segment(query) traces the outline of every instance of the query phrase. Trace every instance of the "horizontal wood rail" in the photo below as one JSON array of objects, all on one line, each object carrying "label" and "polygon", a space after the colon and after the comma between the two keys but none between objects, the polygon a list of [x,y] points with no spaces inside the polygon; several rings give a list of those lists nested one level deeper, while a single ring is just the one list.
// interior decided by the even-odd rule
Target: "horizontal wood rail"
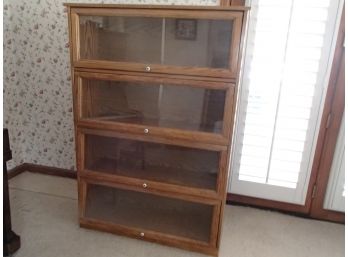
[{"label": "horizontal wood rail", "polygon": [[[226,202],[229,205],[238,205],[254,207],[259,208],[276,211],[280,211],[287,214],[314,219],[309,214],[305,206],[263,199],[245,196],[235,194],[227,193],[227,197]],[[34,164],[28,163],[24,163],[12,169],[8,173],[9,180],[10,179],[26,171],[30,172],[61,177],[76,179],[77,177],[77,173],[75,170],[65,169]],[[333,220],[329,217],[324,220],[340,223],[344,223],[344,213],[338,213]]]}]

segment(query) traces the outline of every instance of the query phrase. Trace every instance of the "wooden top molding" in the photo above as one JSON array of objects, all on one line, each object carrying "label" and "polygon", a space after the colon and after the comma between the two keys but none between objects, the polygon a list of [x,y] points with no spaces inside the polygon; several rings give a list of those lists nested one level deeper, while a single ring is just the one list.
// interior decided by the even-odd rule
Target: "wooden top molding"
[{"label": "wooden top molding", "polygon": [[193,6],[171,5],[139,5],[135,4],[131,5],[111,4],[97,4],[75,3],[64,3],[63,5],[68,7],[89,8],[108,8],[127,9],[131,8],[132,9],[153,9],[174,10],[205,10],[226,11],[246,11],[250,10],[250,7],[240,6]]}]

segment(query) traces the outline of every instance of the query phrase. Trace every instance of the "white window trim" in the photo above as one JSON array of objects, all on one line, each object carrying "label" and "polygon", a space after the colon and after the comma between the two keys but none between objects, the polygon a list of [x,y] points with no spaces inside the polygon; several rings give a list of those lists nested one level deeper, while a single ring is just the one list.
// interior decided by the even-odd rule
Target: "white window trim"
[{"label": "white window trim", "polygon": [[[321,84],[322,89],[320,93],[319,102],[314,104],[319,104],[319,114],[314,127],[314,133],[312,132],[314,138],[310,153],[307,170],[312,168],[314,157],[320,127],[320,123],[323,112],[330,74],[332,66],[335,49],[341,16],[344,4],[344,0],[339,0],[337,11],[336,19],[332,19],[328,22],[334,23],[334,28],[333,38],[327,38],[324,40],[330,40],[330,50],[328,56],[324,56],[323,58],[328,58],[327,65],[322,79],[318,79],[318,81],[323,81]],[[234,154],[236,150],[236,138],[239,119],[238,118],[240,111],[242,89],[240,87],[237,98],[237,105],[234,129],[233,140],[231,148],[232,152],[229,168],[228,191],[230,193],[234,193],[238,194],[238,188],[232,187],[231,182],[233,178],[232,163],[235,157]],[[301,190],[297,190],[292,203],[304,205],[306,199],[310,178],[311,170],[305,174],[301,174],[306,176],[304,186]],[[252,183],[252,185],[248,182],[239,181],[240,185],[243,189],[245,195],[259,197],[252,193],[256,191],[264,190],[263,184]],[[274,200],[282,201],[285,197],[292,189],[279,187],[277,199],[269,199]],[[243,74],[245,62],[245,57],[242,61],[240,79],[239,84],[243,84]],[[253,0],[246,0],[246,6],[250,6]],[[245,38],[246,42],[248,39],[248,33]]]}]

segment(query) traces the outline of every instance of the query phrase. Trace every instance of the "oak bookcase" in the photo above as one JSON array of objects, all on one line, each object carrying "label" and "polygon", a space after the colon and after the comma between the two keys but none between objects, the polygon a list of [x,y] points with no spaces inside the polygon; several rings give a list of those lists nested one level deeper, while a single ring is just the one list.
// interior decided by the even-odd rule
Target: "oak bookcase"
[{"label": "oak bookcase", "polygon": [[244,32],[248,8],[242,7],[145,6],[139,5],[66,4],[68,9],[75,127],[79,201],[79,222],[82,227],[100,230],[197,251],[216,256],[218,252],[223,211],[226,197],[226,185],[233,128]]}]

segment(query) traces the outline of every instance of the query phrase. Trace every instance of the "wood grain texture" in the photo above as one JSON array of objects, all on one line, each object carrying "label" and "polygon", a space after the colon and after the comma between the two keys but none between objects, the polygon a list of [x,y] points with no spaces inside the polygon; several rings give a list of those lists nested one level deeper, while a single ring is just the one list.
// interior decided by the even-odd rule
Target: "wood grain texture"
[{"label": "wood grain texture", "polygon": [[[205,77],[210,77],[227,78],[232,79],[236,77],[235,70],[234,68],[230,70],[228,69],[216,68],[194,67],[183,67],[171,65],[151,64],[143,63],[127,62],[123,62],[100,60],[89,60],[81,59],[77,56],[73,59],[76,59],[73,64],[74,67],[79,68],[87,68],[92,69],[97,67],[102,69],[109,70],[132,71],[145,72],[148,65],[152,70],[146,73],[156,74],[162,74],[160,73],[168,74],[191,75],[198,76],[198,78],[204,74]],[[234,55],[238,56],[237,53]],[[237,35],[237,40],[239,37]]]},{"label": "wood grain texture", "polygon": [[[182,142],[186,141],[187,143],[197,147],[202,149],[206,145],[214,144],[223,146],[225,149],[229,144],[228,139],[218,134],[214,135],[213,133],[199,132],[182,131],[182,130],[167,128],[161,128],[150,126],[139,125],[133,124],[127,124],[118,122],[98,121],[92,120],[88,120],[84,119],[77,123],[78,128],[84,128],[100,130],[116,131],[123,134],[133,134],[135,138],[141,138],[145,140],[150,140],[157,141],[164,140],[168,142],[170,141],[174,144],[177,142]],[[145,129],[149,129],[147,133],[143,133]],[[215,148],[218,146],[212,145],[211,148]]]},{"label": "wood grain texture", "polygon": [[205,204],[214,205],[220,204],[220,200],[211,198],[206,198],[198,196],[182,194],[178,193],[179,192],[174,193],[164,190],[152,189],[145,188],[141,185],[131,183],[127,185],[125,181],[109,180],[105,180],[103,175],[97,174],[93,174],[86,172],[80,172],[79,175],[82,181],[88,184],[92,184],[128,190],[145,193],[150,193],[154,195],[162,196],[188,201]]},{"label": "wood grain texture", "polygon": [[[144,72],[148,66],[152,67],[149,73],[156,74],[164,73],[167,74],[190,75],[214,77],[221,78],[236,78],[237,74],[239,55],[241,26],[243,18],[243,12],[231,9],[218,9],[219,11],[212,9],[205,10],[205,8],[190,10],[192,9],[181,9],[180,12],[177,8],[171,9],[154,9],[150,10],[146,9],[114,8],[72,8],[71,20],[72,22],[72,39],[74,46],[72,47],[73,57],[73,66],[76,68],[97,68],[128,71],[129,70]],[[229,68],[219,68],[197,67],[158,64],[152,63],[151,64],[126,61],[121,61],[97,60],[97,58],[89,58],[89,54],[84,54],[86,49],[86,44],[88,49],[95,49],[94,40],[84,40],[81,36],[80,30],[86,31],[85,27],[92,27],[87,25],[80,28],[79,15],[102,16],[112,16],[119,15],[132,17],[136,16],[141,17],[161,17],[181,19],[188,19],[192,18],[220,20],[223,19],[228,19],[233,21],[232,37],[232,41],[230,49],[230,57]],[[90,35],[99,33],[89,33],[93,30],[89,29],[87,34]],[[86,34],[84,37],[89,38]]]},{"label": "wood grain texture", "polygon": [[[97,4],[77,3],[64,3],[64,6],[70,7],[95,8],[107,8],[130,9],[135,9],[133,10],[141,9],[145,9],[154,10],[158,9],[163,10],[202,10],[202,9],[206,10],[229,11],[246,11],[250,10],[250,7],[240,6],[236,5],[232,6],[200,6],[178,5],[133,5],[111,4]],[[241,2],[245,0],[243,0],[232,0],[232,2]]]},{"label": "wood grain texture", "polygon": [[132,75],[128,74],[118,73],[108,73],[108,71],[104,71],[103,73],[95,73],[93,68],[83,72],[77,71],[74,73],[75,77],[90,79],[103,80],[114,81],[137,82],[150,82],[158,84],[168,84],[179,85],[177,86],[183,85],[192,87],[212,89],[225,89],[234,88],[236,84],[229,82],[220,82],[215,80],[211,81],[197,80],[188,80],[183,78],[164,76],[158,76],[157,74],[149,76],[145,76],[141,73],[133,73]]},{"label": "wood grain texture", "polygon": [[[280,211],[284,212],[288,214],[295,215],[303,217],[312,218],[304,206],[292,204],[288,203],[256,198],[233,194],[227,193],[226,204],[231,205],[238,205],[249,206],[269,210]],[[67,177],[63,169],[53,167],[45,166],[41,166],[41,168],[34,173],[37,173],[54,176],[62,177],[66,177],[74,179],[78,178],[77,177],[77,172],[73,170],[66,170],[69,174]],[[30,167],[32,164],[28,163],[24,163],[8,171],[9,175],[9,179],[21,174],[21,173],[26,171],[31,172]],[[320,217],[316,217],[315,219],[332,221],[334,222],[343,223],[344,214],[337,212],[330,212],[324,218]],[[46,169],[50,171],[46,172]]]},{"label": "wood grain texture", "polygon": [[79,29],[80,31],[80,35],[79,33],[81,45],[79,45],[80,49],[80,55],[87,59],[94,59],[97,54],[99,37],[98,36],[98,29],[97,24],[87,20],[86,24],[81,24]]},{"label": "wood grain texture", "polygon": [[233,122],[232,124],[235,114],[235,107],[234,109],[235,101],[235,97],[236,87],[234,87],[229,89],[226,93],[226,97],[224,109],[224,114],[222,132],[223,137],[227,139],[229,145],[231,144],[231,140],[230,138],[233,133]]},{"label": "wood grain texture", "polygon": [[239,15],[233,20],[232,39],[230,50],[230,62],[231,76],[237,78],[239,75],[239,68],[240,50],[240,46],[242,38],[241,37],[242,30],[243,18],[244,13],[239,13]]},{"label": "wood grain texture", "polygon": [[120,132],[120,130],[116,131],[111,131],[104,128],[94,128],[98,126],[94,126],[91,128],[85,127],[80,125],[77,130],[81,133],[96,135],[114,137],[122,138],[127,139],[132,139],[147,142],[151,142],[164,144],[181,146],[216,151],[222,151],[227,150],[227,146],[223,145],[213,144],[208,144],[200,142],[198,137],[196,141],[191,139],[191,140],[170,139],[159,137],[153,136],[146,134],[142,133],[142,135],[138,135],[131,133],[127,132],[126,127],[125,130]]},{"label": "wood grain texture", "polygon": [[225,151],[225,155],[222,155],[220,166],[220,167],[225,171],[221,173],[220,184],[220,195],[221,203],[219,212],[220,214],[216,221],[216,225],[218,229],[217,240],[217,248],[221,247],[220,246],[222,230],[222,226],[223,220],[224,211],[227,195],[227,189],[228,173],[230,169],[230,165],[231,145],[226,153]]},{"label": "wood grain texture", "polygon": [[[324,201],[333,158],[337,139],[341,122],[345,107],[345,52],[344,44],[345,36],[345,17],[344,8],[343,8],[335,51],[325,102],[315,154],[312,169],[311,177],[308,190],[309,192],[306,199],[306,205],[312,217],[340,222],[345,222],[344,213],[337,212],[323,209]],[[315,184],[317,187],[316,194],[313,200],[311,193]],[[330,126],[327,129],[327,118],[331,114]]]},{"label": "wood grain texture", "polygon": [[149,179],[139,179],[130,177],[106,174],[94,171],[86,170],[81,172],[80,171],[80,175],[84,177],[93,179],[94,178],[119,184],[120,183],[124,185],[129,185],[143,190],[144,186],[143,186],[146,182],[146,189],[144,189],[145,192],[162,191],[166,192],[171,195],[176,196],[179,192],[179,194],[196,196],[198,197],[205,198],[219,199],[220,198],[215,191],[211,190],[195,188],[191,187],[172,184],[154,181]]},{"label": "wood grain texture", "polygon": [[[80,127],[86,127],[90,128],[114,130],[121,132],[140,134],[144,134],[144,129],[149,129],[148,137],[156,137],[158,136],[175,140],[186,140],[204,142],[215,144],[228,145],[231,132],[231,121],[234,115],[234,93],[235,87],[234,83],[197,81],[167,78],[132,76],[120,74],[97,73],[75,72],[74,96],[75,102],[75,108],[77,116],[75,124]],[[169,84],[172,85],[194,87],[207,89],[225,90],[225,105],[223,114],[222,135],[218,133],[211,133],[186,130],[171,128],[155,127],[150,125],[134,124],[125,124],[122,122],[102,120],[92,119],[83,119],[83,105],[87,105],[87,101],[83,103],[83,95],[89,95],[89,87],[83,85],[82,87],[83,79],[95,79],[107,81],[144,82],[151,83],[151,85]],[[144,84],[144,88],[148,85]],[[88,82],[83,82],[87,85]]]},{"label": "wood grain texture", "polygon": [[[119,225],[99,220],[87,219],[80,219],[80,226],[84,228],[95,229],[102,231],[120,235],[123,235],[137,239],[161,244],[169,246],[173,246],[184,249],[203,253],[208,254],[214,256],[218,256],[218,251],[216,247],[212,247],[206,244],[202,244],[201,242],[180,237],[176,237],[171,235],[150,231],[137,229]],[[144,232],[144,237],[139,235]]]},{"label": "wood grain texture", "polygon": [[190,148],[138,141],[112,137],[98,136],[87,134],[82,136],[88,139],[83,144],[89,147],[79,147],[80,151],[87,153],[84,157],[86,161],[79,166],[79,173],[98,178],[107,181],[132,185],[139,187],[144,187],[148,190],[156,189],[175,193],[188,194],[204,197],[219,199],[221,190],[219,181],[226,176],[225,165],[220,166],[226,162],[226,151],[209,151],[188,147]]},{"label": "wood grain texture", "polygon": [[108,70],[97,68],[83,68],[75,67],[75,72],[80,72],[89,74],[89,73],[105,75],[112,76],[110,75],[121,76],[126,76],[147,78],[168,79],[190,81],[192,80],[195,81],[197,80],[203,83],[206,82],[216,82],[216,83],[220,82],[230,84],[236,84],[236,78],[211,77],[207,77],[203,72],[199,77],[190,75],[174,74],[163,74],[159,73],[155,74],[144,71],[134,71]]},{"label": "wood grain texture", "polygon": [[79,56],[80,56],[80,33],[79,29],[80,29],[79,23],[79,18],[77,14],[75,12],[74,14],[72,10],[70,7],[69,13],[69,17],[70,17],[69,21],[70,31],[70,43],[71,41],[70,49],[70,53],[72,62],[70,63],[72,68],[74,68],[74,67],[73,63],[77,61]]},{"label": "wood grain texture", "polygon": [[213,205],[188,201],[170,197],[165,197],[161,195],[155,195],[151,193],[145,193],[133,191],[125,189],[107,187],[99,185],[88,184],[88,194],[86,206],[86,218],[98,219],[120,225],[158,232],[197,241],[206,244],[212,244],[211,230],[211,226],[214,209]]},{"label": "wood grain texture", "polygon": [[[242,1],[230,1],[229,7],[155,6],[137,6],[74,4],[66,4],[69,8],[72,72],[73,76],[74,118],[75,123],[79,196],[79,214],[81,226],[138,238],[141,231],[135,227],[111,223],[106,220],[88,218],[86,213],[91,185],[97,185],[101,188],[109,187],[115,190],[125,190],[133,194],[148,195],[170,198],[213,206],[213,214],[211,218],[209,243],[182,236],[174,236],[164,232],[146,231],[142,239],[162,243],[217,256],[220,242],[221,228],[224,207],[226,199],[226,189],[230,150],[238,87],[238,79],[245,32],[247,15],[245,13],[249,8],[242,6]],[[100,32],[93,23],[80,26],[80,15],[139,17],[161,17],[181,19],[191,19],[233,20],[232,40],[229,49],[229,64],[227,68],[192,67],[188,66],[152,64],[149,73],[145,69],[148,64],[139,62],[94,60],[98,42],[94,37]],[[201,89],[225,91],[225,99],[221,133],[212,133],[201,130],[184,130],[180,126],[171,128],[152,125],[143,125],[153,123],[138,123],[107,121],[95,118],[92,114],[100,111],[102,107],[92,104],[104,99],[104,109],[113,112],[121,106],[122,99],[115,98],[114,94],[125,94],[124,90],[110,89],[109,96],[102,92],[103,81],[118,82],[156,83],[160,85],[170,84]],[[167,181],[160,181],[138,177],[125,176],[120,170],[114,173],[104,173],[90,167],[89,163],[97,161],[100,156],[107,156],[106,152],[116,153],[120,143],[112,138],[214,151],[220,153],[218,173],[216,180],[216,190],[177,184]],[[204,97],[201,120],[208,124],[216,118],[216,112],[220,111],[220,107],[214,106],[214,102],[220,101],[221,95],[215,92],[204,92]],[[109,137],[112,145],[104,144],[105,149],[85,139],[90,135]],[[144,163],[146,152],[140,147],[138,151],[132,154]],[[120,106],[114,106],[112,98]],[[129,103],[123,102],[124,108]]]}]

